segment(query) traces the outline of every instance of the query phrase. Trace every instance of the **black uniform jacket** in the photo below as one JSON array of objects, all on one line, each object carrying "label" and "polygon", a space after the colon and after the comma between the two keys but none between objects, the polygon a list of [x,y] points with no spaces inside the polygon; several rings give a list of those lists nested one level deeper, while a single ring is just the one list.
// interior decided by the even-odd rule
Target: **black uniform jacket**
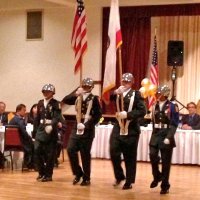
[{"label": "black uniform jacket", "polygon": [[[123,110],[127,112],[127,119],[123,120],[126,124],[126,120],[130,120],[130,122],[128,128],[128,136],[132,136],[140,134],[141,130],[140,131],[139,119],[143,118],[145,116],[146,112],[146,107],[144,101],[144,100],[141,96],[140,92],[135,90],[131,89],[126,95],[124,98],[124,108]],[[116,119],[115,127],[114,125],[113,132],[113,136],[114,136],[118,137],[120,134],[120,130],[118,121]],[[128,110],[128,109],[131,98],[134,93],[135,93],[134,101],[132,109],[129,113]],[[123,135],[122,137],[124,137]],[[113,100],[113,97],[112,98]]]},{"label": "black uniform jacket", "polygon": [[[152,116],[153,126],[153,130],[152,135],[150,141],[150,145],[153,146],[157,146],[160,148],[172,148],[176,146],[174,136],[178,125],[179,119],[179,117],[178,106],[172,102],[171,103],[168,99],[163,106],[161,111],[158,104],[158,102],[155,106],[154,116]],[[155,124],[166,124],[164,125],[168,127],[162,128],[156,128]],[[170,140],[170,144],[164,144],[164,142],[163,142],[165,138],[168,138]]]},{"label": "black uniform jacket", "polygon": [[[88,97],[84,100],[82,100],[81,111],[81,112],[83,116],[86,114],[90,99],[91,100],[93,101],[92,106],[90,113],[90,119],[85,123],[84,124],[85,125],[84,134],[82,135],[78,135],[76,134],[77,130],[77,124],[76,122],[73,131],[72,129],[72,133],[71,137],[74,138],[94,138],[95,134],[95,126],[99,121],[102,115],[102,112],[98,96],[96,96],[91,93],[90,93]],[[62,102],[65,104],[71,105],[75,105],[77,97],[74,93],[71,93],[63,98]],[[83,123],[84,119],[83,117],[82,122]]]},{"label": "black uniform jacket", "polygon": [[[34,131],[36,134],[36,140],[40,141],[41,142],[47,142],[51,140],[57,141],[57,125],[60,119],[61,111],[60,104],[57,100],[52,98],[47,105],[45,109],[44,104],[44,100],[40,100],[38,103],[37,108],[37,116],[34,122]],[[52,130],[49,134],[45,131],[45,127],[50,125],[51,127],[52,125]],[[50,120],[50,123],[46,121]]]}]

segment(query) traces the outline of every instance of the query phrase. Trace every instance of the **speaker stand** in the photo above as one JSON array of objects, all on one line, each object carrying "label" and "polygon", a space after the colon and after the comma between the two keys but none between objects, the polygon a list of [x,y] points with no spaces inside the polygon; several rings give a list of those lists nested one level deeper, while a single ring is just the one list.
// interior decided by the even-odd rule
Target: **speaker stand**
[{"label": "speaker stand", "polygon": [[188,109],[187,108],[187,107],[179,101],[176,99],[175,92],[175,87],[177,76],[177,68],[178,67],[174,66],[173,65],[171,73],[172,87],[172,96],[171,101],[175,101],[176,102],[182,106],[179,110],[179,111],[183,109],[184,108]]}]

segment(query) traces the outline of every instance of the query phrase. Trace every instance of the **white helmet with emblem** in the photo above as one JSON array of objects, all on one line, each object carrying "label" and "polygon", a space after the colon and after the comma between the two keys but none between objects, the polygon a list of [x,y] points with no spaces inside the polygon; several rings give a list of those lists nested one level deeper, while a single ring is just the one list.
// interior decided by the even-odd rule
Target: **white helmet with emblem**
[{"label": "white helmet with emblem", "polygon": [[42,92],[46,91],[50,91],[54,93],[52,94],[55,94],[55,89],[54,85],[50,84],[45,84],[42,89]]},{"label": "white helmet with emblem", "polygon": [[130,73],[124,73],[122,76],[122,81],[131,82],[133,82],[134,78],[132,74]]},{"label": "white helmet with emblem", "polygon": [[94,81],[90,78],[87,78],[83,79],[82,83],[82,87],[86,87],[87,86],[93,88],[94,86]]},{"label": "white helmet with emblem", "polygon": [[166,85],[161,85],[163,86],[159,86],[157,90],[157,93],[162,95],[166,97],[169,97],[170,93],[170,88]]}]

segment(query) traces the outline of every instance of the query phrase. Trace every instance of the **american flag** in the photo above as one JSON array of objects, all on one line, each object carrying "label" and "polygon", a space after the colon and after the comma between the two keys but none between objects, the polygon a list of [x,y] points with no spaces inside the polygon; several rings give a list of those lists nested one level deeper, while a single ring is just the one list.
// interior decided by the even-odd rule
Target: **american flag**
[{"label": "american flag", "polygon": [[86,17],[84,4],[83,0],[77,0],[77,4],[76,9],[73,26],[73,28],[71,42],[72,47],[75,53],[75,66],[74,71],[76,74],[81,67],[82,63],[82,59],[83,55],[87,48],[87,36]]},{"label": "american flag", "polygon": [[[157,44],[156,36],[154,36],[154,41],[153,50],[152,57],[152,61],[150,69],[150,79],[151,83],[157,86],[158,86],[159,82],[158,73],[158,59]],[[149,99],[149,103],[148,108],[150,109],[154,103],[155,102],[155,98],[154,97],[150,97]]]}]

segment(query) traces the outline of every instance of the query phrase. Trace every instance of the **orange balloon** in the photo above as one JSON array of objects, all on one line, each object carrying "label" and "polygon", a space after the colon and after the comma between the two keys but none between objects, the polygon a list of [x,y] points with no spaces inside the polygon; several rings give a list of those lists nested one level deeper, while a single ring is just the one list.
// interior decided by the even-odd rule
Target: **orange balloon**
[{"label": "orange balloon", "polygon": [[141,82],[142,87],[145,87],[147,90],[150,85],[150,80],[148,78],[144,78]]},{"label": "orange balloon", "polygon": [[139,90],[141,94],[141,95],[143,98],[147,98],[148,94],[148,92],[146,88],[145,87],[141,87]]},{"label": "orange balloon", "polygon": [[152,83],[149,87],[149,91],[148,92],[150,96],[154,96],[155,95],[157,90],[157,86],[153,84]]}]

